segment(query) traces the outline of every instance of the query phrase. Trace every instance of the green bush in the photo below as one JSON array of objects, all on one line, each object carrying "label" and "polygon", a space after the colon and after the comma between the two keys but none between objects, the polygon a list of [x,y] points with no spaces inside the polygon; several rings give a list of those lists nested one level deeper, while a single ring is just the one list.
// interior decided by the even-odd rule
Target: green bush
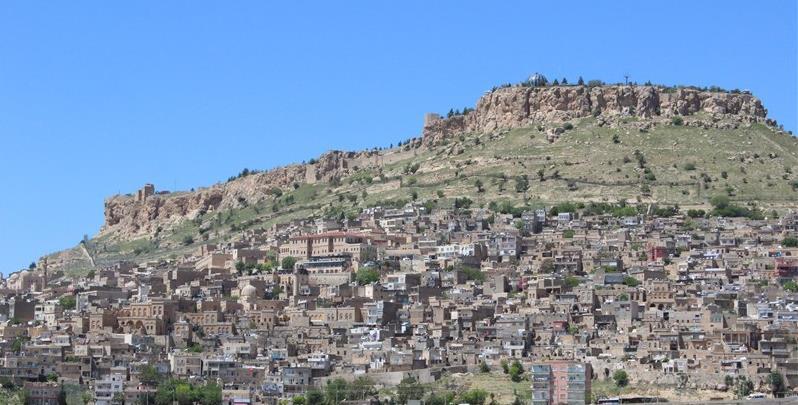
[{"label": "green bush", "polygon": [[465,275],[467,280],[471,280],[483,282],[485,278],[485,274],[478,268],[467,266],[462,266],[459,268]]},{"label": "green bush", "polygon": [[284,269],[293,269],[294,266],[296,262],[296,258],[290,256],[284,257],[281,262],[281,267]]},{"label": "green bush", "polygon": [[612,377],[615,383],[618,387],[624,387],[628,385],[629,381],[628,374],[623,370],[618,370],[614,372]]},{"label": "green bush", "polygon": [[363,267],[358,270],[356,274],[356,279],[359,285],[365,285],[373,283],[379,281],[380,277],[380,272],[372,267]]},{"label": "green bush", "polygon": [[624,279],[624,284],[631,287],[635,287],[639,285],[640,283],[637,279],[631,276],[625,276]]}]

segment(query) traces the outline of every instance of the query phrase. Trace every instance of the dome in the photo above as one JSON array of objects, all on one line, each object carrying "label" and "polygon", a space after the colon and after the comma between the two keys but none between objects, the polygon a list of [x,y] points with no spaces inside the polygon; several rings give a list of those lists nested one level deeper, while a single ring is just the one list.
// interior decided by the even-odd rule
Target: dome
[{"label": "dome", "polygon": [[248,284],[242,288],[240,292],[240,296],[243,297],[255,297],[257,294],[257,288],[251,285],[252,284]]},{"label": "dome", "polygon": [[531,75],[530,75],[528,79],[528,83],[533,86],[542,86],[547,85],[548,81],[545,76],[537,72]]}]

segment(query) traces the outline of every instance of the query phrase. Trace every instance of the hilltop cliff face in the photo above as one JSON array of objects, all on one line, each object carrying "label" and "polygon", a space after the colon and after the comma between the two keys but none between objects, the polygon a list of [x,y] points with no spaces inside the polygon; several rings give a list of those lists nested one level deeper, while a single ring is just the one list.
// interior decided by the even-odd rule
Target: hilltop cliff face
[{"label": "hilltop cliff face", "polygon": [[513,86],[498,89],[488,93],[479,100],[474,111],[445,119],[433,120],[425,126],[423,140],[426,145],[435,144],[450,136],[465,132],[485,133],[500,129],[508,129],[527,126],[537,123],[560,122],[593,115],[608,116],[630,115],[644,118],[669,117],[676,115],[686,116],[702,112],[717,116],[729,117],[742,122],[757,122],[765,119],[767,112],[758,99],[750,94],[700,91],[695,89],[681,88],[670,91],[654,86],[603,86],[597,87],[575,86],[530,87]]},{"label": "hilltop cliff face", "polygon": [[291,189],[297,184],[311,184],[348,176],[359,169],[373,167],[377,161],[375,151],[353,152],[331,151],[320,156],[318,160],[311,163],[290,165],[252,174],[191,192],[169,193],[159,193],[148,196],[142,200],[130,195],[118,195],[106,199],[104,206],[105,221],[99,235],[110,235],[121,239],[154,234],[158,228],[173,225],[185,219],[189,219],[211,211],[235,208],[274,197],[274,189],[287,190]]},{"label": "hilltop cliff face", "polygon": [[[561,122],[582,117],[596,116],[601,120],[610,120],[614,117],[639,116],[643,125],[676,115],[687,116],[702,112],[718,120],[751,123],[765,120],[766,111],[759,100],[750,94],[700,91],[688,88],[668,89],[652,86],[559,86],[537,87],[513,86],[494,90],[484,95],[470,113],[445,118],[433,118],[426,121],[421,139],[414,139],[412,148],[428,148],[440,144],[443,140],[465,133],[487,133],[498,130]],[[274,198],[276,188],[285,191],[293,189],[297,184],[310,184],[344,178],[361,169],[381,168],[388,160],[407,152],[410,146],[406,145],[391,156],[375,151],[353,152],[332,151],[307,164],[291,165],[245,176],[191,192],[152,194],[143,199],[130,196],[115,196],[105,200],[105,222],[100,234],[122,239],[154,235],[158,230],[211,211],[232,209]]]}]

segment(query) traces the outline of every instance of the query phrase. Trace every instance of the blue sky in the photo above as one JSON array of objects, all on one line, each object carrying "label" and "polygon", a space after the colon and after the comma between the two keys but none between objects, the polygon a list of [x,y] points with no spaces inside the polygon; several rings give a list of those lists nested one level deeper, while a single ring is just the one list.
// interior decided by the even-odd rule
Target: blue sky
[{"label": "blue sky", "polygon": [[423,113],[472,105],[483,92],[496,84],[519,81],[537,70],[552,78],[622,80],[624,72],[639,82],[706,85],[749,89],[763,100],[771,115],[789,129],[796,130],[796,53],[796,1],[751,1],[583,2],[443,2],[259,2],[150,1],[134,2],[81,1],[44,4],[26,1],[4,1],[0,6],[0,177],[3,192],[0,196],[0,272],[8,274],[46,253],[74,246],[84,234],[94,235],[102,223],[104,197],[132,191],[148,181],[160,189],[186,189],[220,181],[246,167],[263,169],[313,157],[328,149],[356,149],[390,144],[420,133]]}]

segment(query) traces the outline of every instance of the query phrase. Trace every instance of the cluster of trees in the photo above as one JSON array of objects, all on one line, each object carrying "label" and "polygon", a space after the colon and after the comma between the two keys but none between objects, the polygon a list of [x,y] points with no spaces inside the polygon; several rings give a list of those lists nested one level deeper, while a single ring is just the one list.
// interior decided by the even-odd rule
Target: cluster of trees
[{"label": "cluster of trees", "polygon": [[732,217],[746,217],[752,219],[759,220],[764,219],[764,215],[761,210],[755,207],[751,208],[743,207],[738,205],[732,204],[727,196],[715,196],[710,201],[714,208],[711,213],[713,216]]},{"label": "cluster of trees", "polygon": [[482,282],[485,278],[485,274],[478,268],[469,266],[462,266],[458,268],[465,274],[467,280],[470,280]]},{"label": "cluster of trees", "polygon": [[348,400],[364,400],[374,396],[378,393],[373,381],[367,377],[360,377],[350,383],[343,379],[339,378],[329,381],[323,389],[324,390],[312,389],[303,395],[294,397],[290,403],[293,405],[337,405],[342,402]]},{"label": "cluster of trees", "polygon": [[461,115],[465,115],[473,111],[474,111],[474,109],[469,107],[464,107],[462,111],[458,109],[450,109],[446,115],[447,118],[452,118],[450,117]]},{"label": "cluster of trees", "polygon": [[514,218],[518,218],[522,216],[523,212],[524,212],[532,208],[527,205],[522,205],[516,206],[510,201],[504,201],[500,202],[492,201],[488,205],[488,209],[495,212],[503,214],[511,214]]},{"label": "cluster of trees", "polygon": [[[544,87],[549,85],[553,86],[557,86],[561,85],[565,86],[571,84],[565,76],[561,80],[555,79],[550,83],[543,75],[537,75],[535,80],[528,80],[521,82],[521,86],[530,87]],[[592,87],[604,85],[604,82],[600,80],[591,80],[587,82],[588,86]],[[580,75],[577,80],[576,85],[581,86],[586,84],[584,80]],[[499,88],[509,87],[513,86],[508,83],[507,84],[493,88],[494,91]]]},{"label": "cluster of trees", "polygon": [[477,281],[481,282],[485,280],[485,274],[478,268],[473,266],[462,264],[458,264],[457,266],[449,265],[443,270],[450,272],[456,270],[463,272],[467,280]]},{"label": "cluster of trees", "polygon": [[345,219],[352,220],[356,219],[359,214],[359,210],[355,208],[349,209],[343,206],[335,205],[325,207],[323,213],[323,217],[326,219],[344,220]]},{"label": "cluster of trees", "polygon": [[798,283],[792,280],[789,280],[782,284],[782,287],[785,291],[794,293],[798,291]]},{"label": "cluster of trees", "polygon": [[186,381],[172,378],[169,378],[158,384],[155,394],[150,398],[155,405],[170,405],[176,402],[180,405],[192,405],[196,404],[205,405],[213,405],[221,403],[222,399],[222,388],[214,383],[202,384],[192,384]]},{"label": "cluster of trees", "polygon": [[[278,263],[276,254],[269,252],[264,263],[246,263],[242,261],[236,262],[235,267],[239,275],[246,273],[247,274],[268,273],[272,272],[274,268],[278,267]],[[285,263],[292,265],[293,267],[293,262],[289,261]],[[285,262],[285,258],[282,260]]]},{"label": "cluster of trees", "polygon": [[270,273],[277,265],[276,258],[270,258],[264,263],[246,263],[242,261],[236,262],[235,267],[239,275],[247,274],[249,275],[261,273]]},{"label": "cluster of trees", "polygon": [[466,197],[458,197],[460,198],[455,198],[454,203],[454,208],[457,209],[466,209],[470,208],[473,202],[472,200]]},{"label": "cluster of trees", "polygon": [[706,212],[704,210],[700,209],[689,209],[687,212],[687,216],[691,218],[702,218],[706,216]]},{"label": "cluster of trees", "polygon": [[794,247],[798,247],[798,238],[791,236],[787,236],[789,237],[785,237],[782,241],[782,245],[785,247],[794,248]]},{"label": "cluster of trees", "polygon": [[[397,388],[397,396],[389,403],[395,403],[404,404],[411,400],[424,400],[425,405],[445,405],[466,403],[470,405],[493,405],[497,403],[493,396],[486,391],[481,389],[474,389],[465,391],[458,394],[450,391],[431,391],[428,387],[418,382],[413,376],[408,376],[401,381]],[[513,405],[522,403],[517,397]]]},{"label": "cluster of trees", "polygon": [[203,405],[219,404],[222,400],[222,388],[214,383],[200,384],[193,384],[187,381],[174,378],[164,378],[154,366],[148,365],[141,369],[139,379],[145,385],[151,387],[156,387],[156,391],[146,399],[147,403],[158,405],[171,405],[176,402],[180,405],[192,405],[196,404]]},{"label": "cluster of trees", "polygon": [[240,172],[234,176],[229,177],[227,180],[228,182],[254,174],[260,173],[260,171],[258,170],[251,170],[247,168],[245,168]]},{"label": "cluster of trees", "polygon": [[[744,399],[754,391],[755,386],[752,380],[744,376],[734,377],[730,375],[727,375],[724,380],[725,385],[734,393],[736,398],[740,399]],[[766,383],[770,386],[770,390],[775,398],[783,398],[787,392],[786,384],[783,375],[777,371],[772,371],[766,379]]]}]

